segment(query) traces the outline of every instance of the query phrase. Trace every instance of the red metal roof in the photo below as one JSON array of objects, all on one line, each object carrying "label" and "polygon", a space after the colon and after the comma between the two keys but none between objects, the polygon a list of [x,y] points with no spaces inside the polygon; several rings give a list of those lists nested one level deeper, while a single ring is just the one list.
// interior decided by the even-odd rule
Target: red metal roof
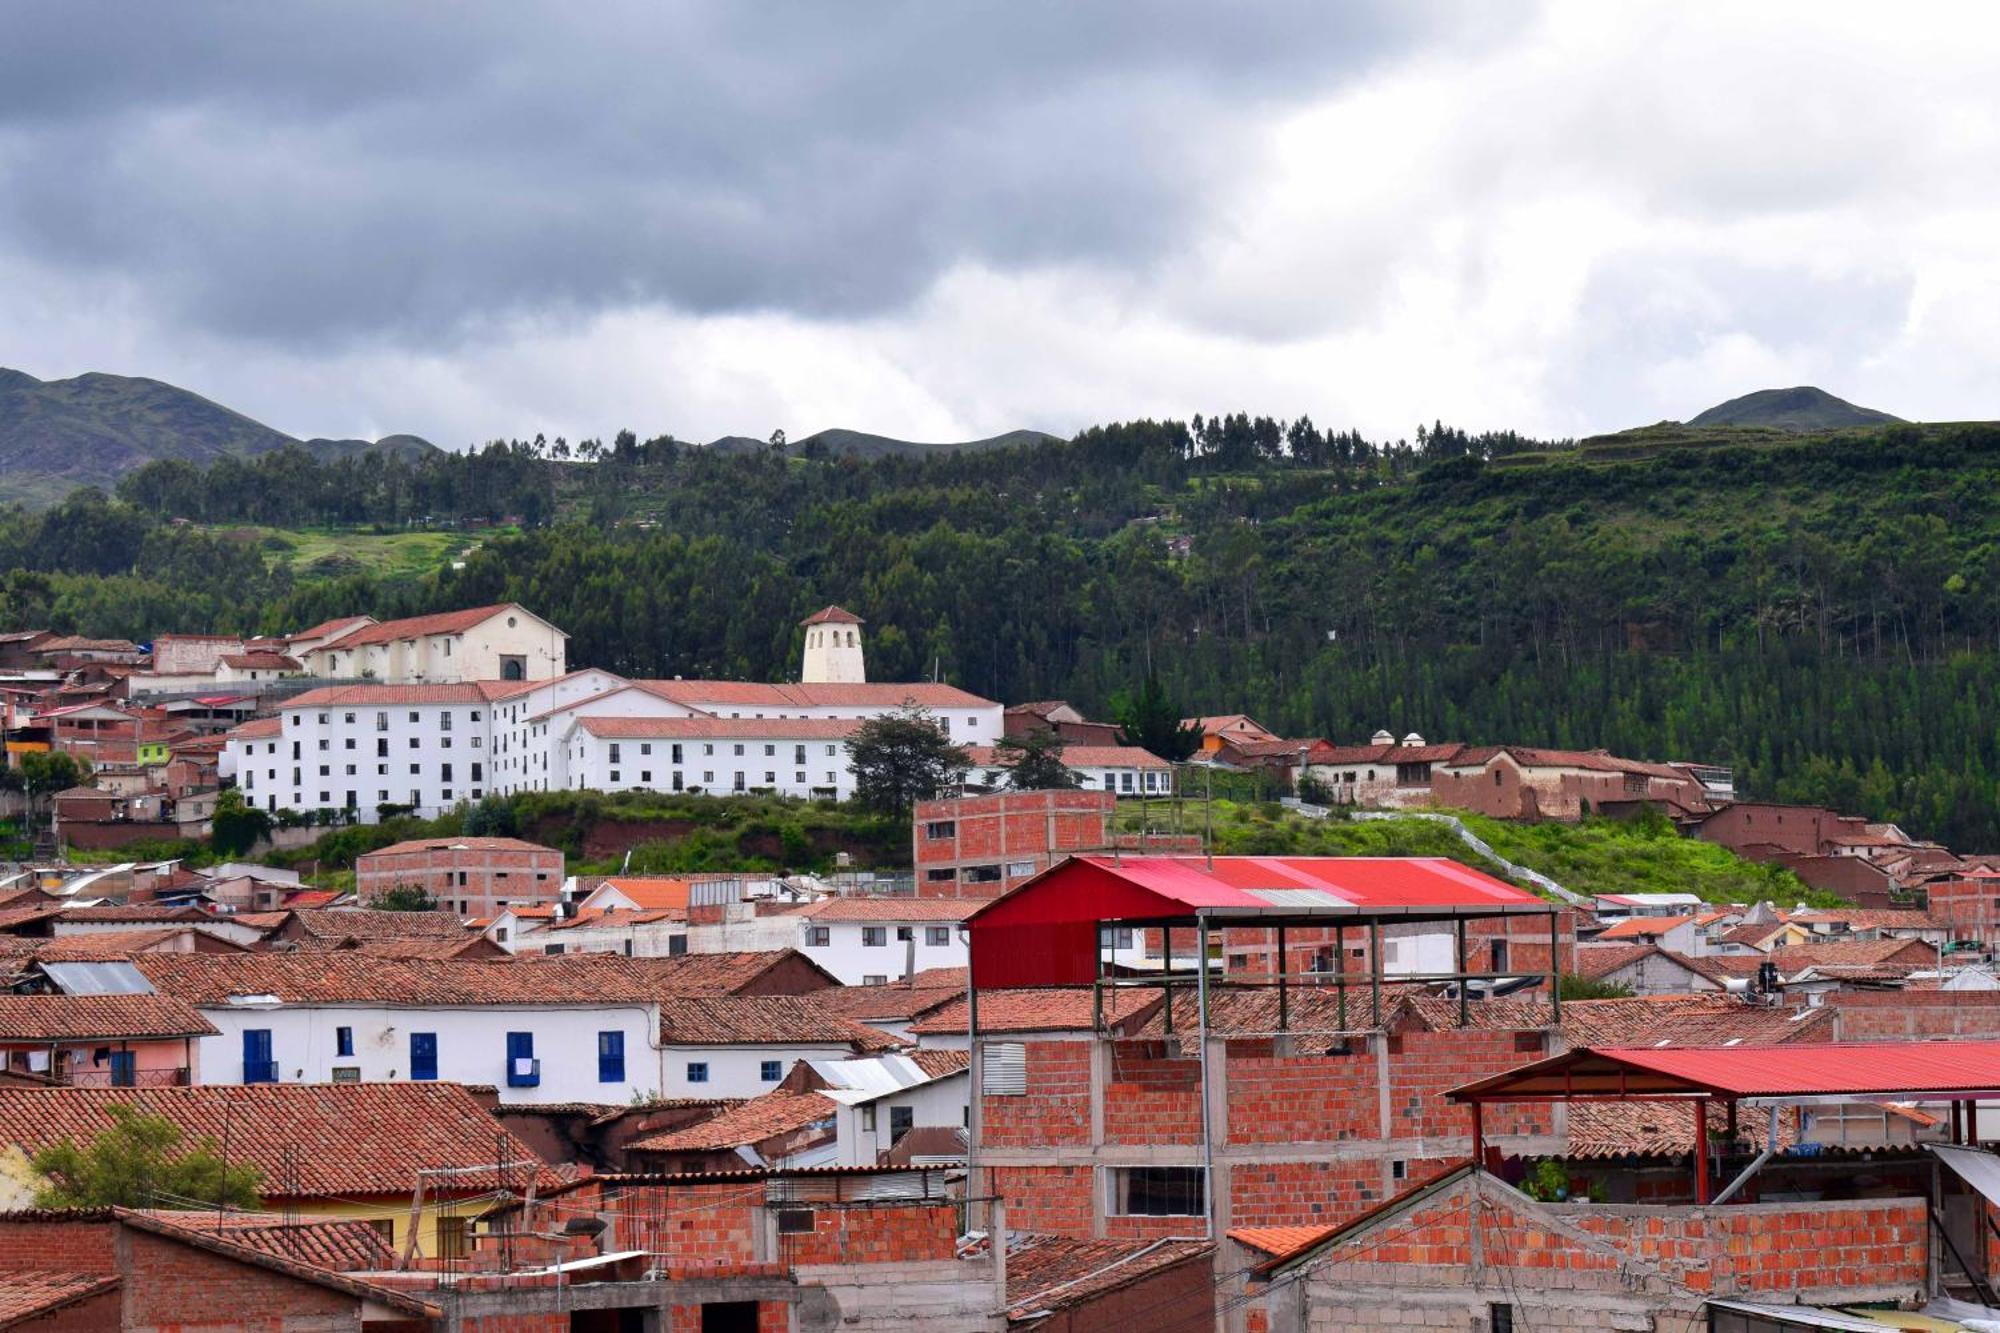
[{"label": "red metal roof", "polygon": [[1554,912],[1556,906],[1524,890],[1445,858],[1242,857],[1194,858],[1081,856],[1068,858],[970,916],[972,963],[979,987],[1087,985],[1096,979],[1099,926],[1114,922],[1190,922],[1199,913],[1219,920],[1253,924],[1291,918],[1360,921],[1372,916],[1498,915],[1509,912]]},{"label": "red metal roof", "polygon": [[2000,1089],[2000,1041],[1941,1041],[1642,1048],[1583,1048],[1451,1091],[1452,1100],[1567,1100],[1603,1098],[1745,1097],[1876,1096],[1900,1094],[1962,1094]]}]

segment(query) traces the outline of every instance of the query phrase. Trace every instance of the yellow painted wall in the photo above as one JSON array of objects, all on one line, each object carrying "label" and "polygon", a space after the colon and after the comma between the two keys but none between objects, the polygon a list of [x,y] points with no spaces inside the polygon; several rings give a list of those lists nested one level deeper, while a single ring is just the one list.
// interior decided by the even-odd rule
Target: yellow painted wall
[{"label": "yellow painted wall", "polygon": [[[390,1221],[392,1229],[391,1243],[400,1251],[406,1239],[410,1209],[409,1196],[371,1201],[347,1201],[316,1199],[298,1199],[288,1206],[302,1218],[319,1217]],[[0,1150],[0,1212],[32,1207],[40,1181],[22,1150],[14,1144]],[[419,1227],[420,1254],[427,1257],[437,1257],[439,1212],[428,1205]],[[460,1219],[471,1217],[488,1205],[465,1203],[458,1215]],[[266,1201],[270,1211],[284,1211],[288,1205],[282,1202]]]}]

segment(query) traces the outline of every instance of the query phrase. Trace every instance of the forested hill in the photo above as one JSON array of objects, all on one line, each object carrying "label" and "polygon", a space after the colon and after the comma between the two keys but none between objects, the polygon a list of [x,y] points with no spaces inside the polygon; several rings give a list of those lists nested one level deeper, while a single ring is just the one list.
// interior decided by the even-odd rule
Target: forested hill
[{"label": "forested hill", "polygon": [[[1072,441],[920,459],[809,457],[776,449],[721,455],[626,435],[581,463],[526,444],[494,445],[479,455],[319,464],[288,450],[207,473],[175,463],[142,470],[121,486],[122,503],[87,492],[49,513],[0,522],[6,623],[131,636],[214,626],[279,630],[355,609],[390,614],[518,598],[572,632],[572,661],[636,673],[781,677],[795,670],[798,618],[832,600],[868,617],[871,673],[882,679],[942,676],[1000,700],[1065,696],[1098,712],[1152,668],[1189,711],[1247,711],[1283,731],[1361,739],[1380,727],[1472,742],[1536,742],[1735,763],[1745,791],[1860,810],[1969,850],[2000,850],[2000,426],[1889,426],[1818,436],[1718,434],[1696,446],[1593,451],[1431,427],[1407,446],[1232,415],[1188,424],[1139,422],[1088,430]],[[519,535],[488,535],[463,566],[411,578],[300,582],[226,525],[383,524],[513,517],[528,525]]]}]

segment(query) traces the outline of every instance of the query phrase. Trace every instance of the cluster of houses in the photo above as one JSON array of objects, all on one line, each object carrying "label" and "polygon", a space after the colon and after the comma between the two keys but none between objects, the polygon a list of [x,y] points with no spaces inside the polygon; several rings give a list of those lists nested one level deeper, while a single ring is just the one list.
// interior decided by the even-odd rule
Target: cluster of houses
[{"label": "cluster of houses", "polygon": [[[359,865],[355,899],[217,912],[170,867],[98,884],[87,902],[32,881],[0,887],[0,1311],[23,1329],[199,1327],[217,1289],[273,1328],[881,1330],[919,1318],[942,1330],[1150,1328],[1257,1332],[1392,1328],[1980,1328],[2000,1279],[2000,1106],[2000,991],[1982,957],[1941,949],[1953,927],[1919,912],[1720,907],[1654,894],[1560,903],[1455,862],[1421,859],[1219,857],[1124,847],[1064,854],[1003,895],[882,897],[786,878],[569,877],[558,854],[511,839],[447,839],[387,847]],[[36,1207],[47,1148],[104,1134],[119,1106],[137,1107],[257,1172],[259,1209],[219,1211],[192,1197],[71,1210]],[[443,912],[370,909],[367,898],[407,884],[467,897]],[[1563,975],[1624,983],[1625,998],[1575,999]]]},{"label": "cluster of houses", "polygon": [[[54,798],[62,829],[135,821],[115,779],[209,758],[187,782],[234,786],[259,808],[371,820],[390,808],[432,815],[491,794],[582,789],[844,796],[853,789],[845,742],[862,721],[915,703],[974,756],[968,790],[914,810],[909,881],[803,875],[586,875],[527,838],[444,834],[362,854],[348,893],[266,864],[30,865],[0,880],[0,1329],[320,1328],[517,1333],[586,1329],[813,1333],[927,1325],[941,1333],[1117,1328],[1284,1333],[1389,1329],[1973,1329],[2000,1326],[2000,1097],[1999,868],[1828,811],[1738,801],[1727,769],[1574,751],[1440,744],[1382,733],[1362,747],[1278,738],[1242,715],[1200,718],[1201,762],[1275,773],[1306,799],[1393,809],[1432,805],[1529,820],[1661,810],[1689,832],[1834,886],[1852,908],[1533,891],[1452,860],[1215,856],[1191,830],[1132,831],[1119,802],[1174,793],[1173,768],[1059,701],[1003,706],[944,685],[869,682],[859,619],[833,606],[805,620],[798,682],[639,680],[567,665],[562,633],[516,605],[397,622],[343,621],[204,658],[202,647],[0,641],[0,671],[55,673],[9,689],[8,744],[93,754],[94,785]],[[51,1208],[48,1149],[108,1132],[130,1107],[255,1174],[257,1209],[158,1193],[95,1207]],[[1056,733],[1080,789],[1012,790],[1002,739]]]}]

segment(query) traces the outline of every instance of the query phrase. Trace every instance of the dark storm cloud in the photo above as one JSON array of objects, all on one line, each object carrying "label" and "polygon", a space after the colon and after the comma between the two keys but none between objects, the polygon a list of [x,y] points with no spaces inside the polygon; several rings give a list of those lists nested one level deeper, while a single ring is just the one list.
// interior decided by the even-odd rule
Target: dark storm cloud
[{"label": "dark storm cloud", "polygon": [[762,309],[851,316],[894,308],[953,262],[1079,262],[1139,269],[1179,235],[1193,213],[1244,178],[1250,129],[1275,107],[1325,95],[1380,61],[1493,20],[1492,11],[1315,4],[959,4],[913,0],[900,4],[18,4],[0,7],[0,252],[45,268],[127,283],[164,319],[208,331],[306,344],[385,336],[417,345],[452,340],[514,315],[559,316],[646,302],[706,313]]}]

